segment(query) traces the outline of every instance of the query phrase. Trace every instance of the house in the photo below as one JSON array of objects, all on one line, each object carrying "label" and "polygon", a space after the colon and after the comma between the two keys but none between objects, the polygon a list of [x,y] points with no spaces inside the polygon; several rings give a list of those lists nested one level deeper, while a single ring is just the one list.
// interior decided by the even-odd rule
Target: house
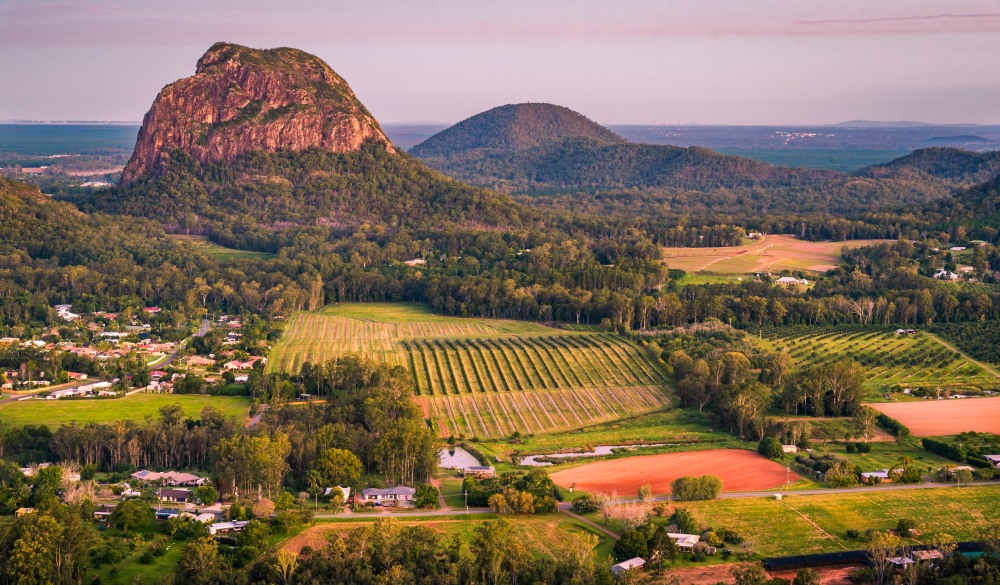
[{"label": "house", "polygon": [[627,571],[635,569],[641,569],[645,563],[644,559],[639,557],[635,557],[614,565],[611,568],[612,574],[617,577],[623,574]]},{"label": "house", "polygon": [[415,258],[417,259],[412,259],[404,262],[405,265],[412,267],[426,265],[426,260],[419,258]]},{"label": "house", "polygon": [[913,558],[909,557],[892,557],[888,559],[889,563],[890,563],[898,567],[904,568],[908,565],[912,564],[915,562]]},{"label": "house", "polygon": [[20,518],[28,514],[34,513],[36,509],[27,507],[22,507],[15,510],[14,514],[16,518]]},{"label": "house", "polygon": [[215,360],[198,356],[191,356],[186,359],[188,365],[193,366],[215,366]]},{"label": "house", "polygon": [[782,445],[783,452],[786,454],[793,454],[798,452],[798,448],[796,445],[792,444],[790,445]]},{"label": "house", "polygon": [[325,488],[324,493],[322,494],[324,498],[328,498],[332,496],[338,488],[342,492],[344,501],[348,501],[350,497],[351,489],[350,487],[335,486]]},{"label": "house", "polygon": [[157,497],[161,502],[182,503],[187,503],[193,500],[193,495],[190,489],[164,488],[157,491]]},{"label": "house", "polygon": [[682,549],[693,550],[700,540],[700,536],[680,533],[668,533],[668,537],[674,540],[677,546]]},{"label": "house", "polygon": [[942,552],[936,549],[930,550],[918,550],[912,552],[912,557],[918,561],[926,561],[942,559],[944,556]]},{"label": "house", "polygon": [[215,523],[218,519],[217,515],[213,513],[204,512],[193,516],[194,521],[199,522],[205,524]]},{"label": "house", "polygon": [[995,454],[993,455],[984,455],[983,458],[987,460],[994,468],[1000,468],[1000,454]]},{"label": "house", "polygon": [[953,246],[948,249],[951,251],[963,251],[967,249],[965,246]]},{"label": "house", "polygon": [[887,469],[883,469],[870,472],[862,472],[861,475],[862,481],[866,483],[870,483],[875,479],[882,481],[891,481],[893,475],[898,475],[902,473],[903,469],[895,469],[891,470]]},{"label": "house", "polygon": [[895,332],[896,335],[914,335],[918,333],[919,332],[915,329],[897,329]]},{"label": "house", "polygon": [[93,519],[99,521],[107,521],[110,517],[114,510],[113,506],[106,505],[102,505],[95,509],[93,513]]},{"label": "house", "polygon": [[61,304],[54,307],[56,309],[58,317],[66,321],[73,321],[79,319],[81,315],[76,314],[71,311],[73,305],[67,304]]},{"label": "house", "polygon": [[159,313],[161,310],[161,308],[154,306],[150,306],[152,307],[144,307],[142,311],[153,314]]},{"label": "house", "polygon": [[146,482],[161,482],[166,485],[173,486],[199,486],[204,484],[208,481],[207,478],[188,473],[171,471],[163,472],[157,472],[146,470],[141,470],[130,475],[135,479]]},{"label": "house", "polygon": [[77,380],[82,381],[88,379],[88,375],[84,373],[72,372],[66,372],[67,376],[69,380]]},{"label": "house", "polygon": [[959,280],[960,276],[953,272],[944,269],[940,269],[936,271],[933,277],[934,279],[943,280]]},{"label": "house", "polygon": [[238,533],[242,531],[245,526],[249,524],[249,521],[233,521],[229,522],[219,522],[211,524],[208,528],[209,534],[214,536],[220,534]]},{"label": "house", "polygon": [[150,372],[150,376],[151,380],[158,381],[168,375],[168,373],[164,371],[160,370],[154,370]]},{"label": "house", "polygon": [[357,499],[363,503],[373,503],[376,505],[382,505],[386,503],[393,504],[397,502],[408,502],[412,501],[416,491],[414,488],[401,486],[390,488],[364,488]]},{"label": "house", "polygon": [[163,508],[155,512],[155,518],[159,520],[165,520],[174,517],[178,515],[179,511],[178,509],[168,508]]},{"label": "house", "polygon": [[778,278],[775,282],[777,284],[786,286],[799,285],[808,285],[807,279],[798,279],[793,277],[787,276]]},{"label": "house", "polygon": [[259,356],[255,356],[246,361],[234,360],[225,363],[223,367],[228,371],[245,370],[249,370],[259,361],[266,365],[267,359]]},{"label": "house", "polygon": [[249,378],[249,374],[239,374],[234,376],[234,382],[239,383],[244,383],[248,382]]},{"label": "house", "polygon": [[495,468],[492,466],[470,466],[463,469],[464,476],[468,477],[470,476],[478,479],[487,478],[495,477]]}]

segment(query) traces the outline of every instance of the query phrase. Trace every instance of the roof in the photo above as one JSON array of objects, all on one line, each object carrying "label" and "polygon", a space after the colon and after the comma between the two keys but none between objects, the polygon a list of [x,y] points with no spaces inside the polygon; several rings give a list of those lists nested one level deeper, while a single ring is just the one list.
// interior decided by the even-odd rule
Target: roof
[{"label": "roof", "polygon": [[366,497],[375,496],[402,495],[414,495],[416,490],[414,488],[402,486],[397,486],[390,488],[366,488],[362,490],[362,494]]},{"label": "roof", "polygon": [[157,492],[158,497],[179,498],[186,498],[191,497],[191,490],[185,489],[167,488],[161,489]]},{"label": "roof", "polygon": [[641,557],[636,557],[623,561],[613,566],[612,569],[617,568],[623,570],[628,570],[633,568],[640,567],[644,566],[645,562]]},{"label": "roof", "polygon": [[700,537],[701,536],[681,533],[668,533],[668,537],[674,539],[679,547],[692,547],[700,541]]},{"label": "roof", "polygon": [[921,550],[913,551],[912,555],[915,559],[924,561],[927,560],[932,560],[939,559],[943,558],[943,554],[939,550],[936,549],[932,550]]},{"label": "roof", "polygon": [[996,462],[1000,462],[1000,454],[992,454],[990,455],[984,455],[983,458],[989,461]]}]

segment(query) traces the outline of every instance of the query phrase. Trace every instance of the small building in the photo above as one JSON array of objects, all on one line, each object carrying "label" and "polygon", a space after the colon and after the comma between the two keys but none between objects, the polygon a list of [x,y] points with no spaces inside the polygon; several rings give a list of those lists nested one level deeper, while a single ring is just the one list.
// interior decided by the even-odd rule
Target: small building
[{"label": "small building", "polygon": [[941,550],[933,549],[931,550],[918,550],[912,552],[912,557],[918,561],[924,561],[939,560],[945,558]]},{"label": "small building", "polygon": [[967,249],[965,246],[953,246],[948,249],[951,251],[963,251]]},{"label": "small building", "polygon": [[213,536],[223,534],[240,533],[249,523],[249,521],[232,521],[228,522],[217,522],[209,525],[208,530],[209,534]]},{"label": "small building", "polygon": [[410,487],[400,486],[391,488],[364,488],[357,499],[362,503],[374,503],[375,505],[394,504],[401,502],[412,502],[416,489]]},{"label": "small building", "polygon": [[636,557],[621,562],[612,566],[611,569],[613,575],[617,577],[628,571],[635,569],[640,571],[646,562],[640,557]]},{"label": "small building", "polygon": [[491,478],[495,476],[495,468],[492,466],[470,466],[463,469],[464,476],[469,477],[473,477],[478,479],[487,478]]},{"label": "small building", "polygon": [[919,332],[915,329],[897,329],[895,332],[896,335],[914,335],[918,333]]},{"label": "small building", "polygon": [[984,455],[983,458],[987,460],[994,468],[1000,468],[1000,454],[993,454],[991,455]]},{"label": "small building", "polygon": [[909,565],[915,562],[913,558],[906,556],[900,556],[896,557],[892,557],[888,559],[889,563],[901,568],[904,568]]},{"label": "small building", "polygon": [[86,373],[72,372],[66,372],[66,373],[69,380],[78,380],[82,381],[88,379],[88,375]]},{"label": "small building", "polygon": [[189,366],[215,366],[215,360],[198,356],[191,356],[185,359]]},{"label": "small building", "polygon": [[28,514],[34,513],[36,511],[34,508],[26,507],[22,507],[15,510],[14,514],[16,518],[20,518]]},{"label": "small building", "polygon": [[953,272],[944,269],[940,269],[934,274],[933,278],[940,280],[947,280],[951,281],[960,279],[959,275]]},{"label": "small building", "polygon": [[404,264],[410,267],[421,266],[426,265],[426,260],[421,258],[416,258],[404,262]]},{"label": "small building", "polygon": [[194,516],[194,521],[206,524],[214,523],[218,520],[218,516],[216,514],[204,512]]},{"label": "small building", "polygon": [[179,511],[178,509],[170,508],[163,508],[155,512],[156,519],[161,520],[165,520],[174,517],[178,515]]},{"label": "small building", "polygon": [[777,284],[786,286],[801,285],[808,285],[808,281],[805,279],[800,279],[793,277],[787,276],[778,278],[775,282]]},{"label": "small building", "polygon": [[322,497],[327,498],[332,497],[336,490],[340,490],[342,492],[344,501],[346,502],[350,499],[351,487],[334,486],[325,488]]},{"label": "small building", "polygon": [[792,454],[797,453],[799,449],[796,445],[792,444],[788,445],[782,445],[782,449],[785,454]]},{"label": "small building", "polygon": [[180,503],[187,503],[193,500],[193,495],[190,489],[164,488],[157,491],[157,497],[161,502]]},{"label": "small building", "polygon": [[695,546],[700,542],[700,535],[695,535],[680,533],[668,533],[668,537],[674,540],[679,549],[693,550]]},{"label": "small building", "polygon": [[114,506],[105,505],[97,507],[94,511],[93,516],[94,520],[103,522],[109,519],[114,510]]}]

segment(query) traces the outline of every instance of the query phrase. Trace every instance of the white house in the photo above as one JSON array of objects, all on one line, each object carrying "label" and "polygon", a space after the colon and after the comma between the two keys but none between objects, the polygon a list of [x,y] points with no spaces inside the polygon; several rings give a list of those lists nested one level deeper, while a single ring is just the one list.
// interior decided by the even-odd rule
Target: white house
[{"label": "white house", "polygon": [[230,522],[220,522],[214,523],[208,526],[208,531],[210,535],[233,533],[241,532],[249,523],[249,521],[234,521]]},{"label": "white house", "polygon": [[414,488],[401,486],[390,488],[364,488],[357,499],[363,503],[373,503],[376,505],[382,505],[386,503],[407,502],[412,501],[416,491]]},{"label": "white house", "polygon": [[944,269],[940,269],[934,273],[933,278],[940,280],[959,280],[960,276],[953,272]]},{"label": "white house", "polygon": [[803,278],[804,279],[800,279],[793,277],[789,276],[785,276],[777,279],[776,284],[787,286],[798,285],[808,285],[808,280]]},{"label": "white house", "polygon": [[1000,468],[1000,454],[995,454],[991,455],[984,455],[984,459],[986,459],[992,466],[996,468]]},{"label": "white house", "polygon": [[644,559],[639,557],[635,557],[614,565],[610,568],[614,576],[619,576],[632,569],[641,569],[645,563]]},{"label": "white house", "polygon": [[798,452],[798,448],[796,445],[792,444],[790,445],[782,445],[783,452],[786,454],[793,454]]},{"label": "white house", "polygon": [[405,265],[412,267],[426,265],[426,260],[419,258],[414,259],[410,260],[404,262]]},{"label": "white house", "polygon": [[668,537],[674,540],[679,549],[694,549],[695,545],[700,541],[700,536],[680,533],[668,533]]}]

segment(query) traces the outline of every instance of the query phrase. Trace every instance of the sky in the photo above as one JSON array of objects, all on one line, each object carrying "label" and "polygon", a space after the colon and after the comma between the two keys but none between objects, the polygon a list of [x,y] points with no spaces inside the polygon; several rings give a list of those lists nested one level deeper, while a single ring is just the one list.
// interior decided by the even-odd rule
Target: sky
[{"label": "sky", "polygon": [[807,0],[397,0],[217,0],[0,0],[0,120],[141,120],[161,86],[194,73],[197,58],[217,40],[263,48],[291,46],[317,54],[345,78],[373,114],[383,123],[454,122],[506,102],[550,102],[570,107],[603,124],[828,124],[851,120],[1000,124],[1000,0],[839,0],[821,3]]}]

